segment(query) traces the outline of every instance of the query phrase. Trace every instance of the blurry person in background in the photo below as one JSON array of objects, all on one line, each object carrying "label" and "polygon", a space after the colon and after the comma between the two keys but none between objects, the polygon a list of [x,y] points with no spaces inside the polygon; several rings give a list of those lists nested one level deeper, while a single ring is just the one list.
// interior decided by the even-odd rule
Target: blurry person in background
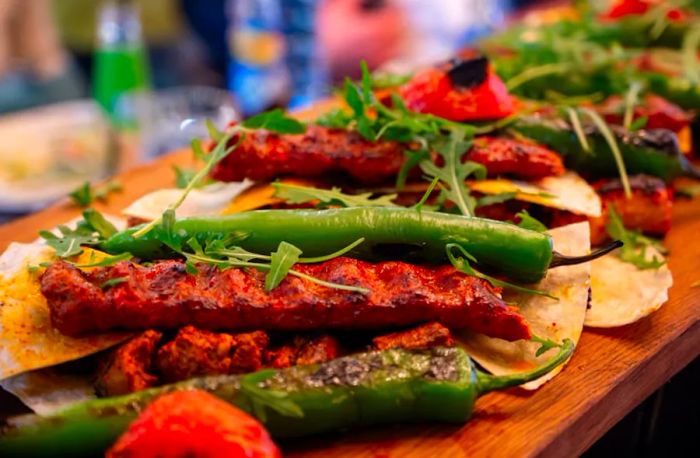
[{"label": "blurry person in background", "polygon": [[318,19],[319,35],[327,54],[336,81],[345,76],[357,77],[359,73],[359,62],[364,59],[370,68],[379,68],[396,73],[406,73],[426,65],[451,57],[454,53],[502,25],[511,3],[507,0],[326,0],[321,3]]},{"label": "blurry person in background", "polygon": [[327,56],[333,77],[337,81],[346,76],[355,77],[359,76],[359,62],[364,59],[370,68],[375,68],[388,61],[397,58],[405,52],[411,32],[403,2],[394,0],[326,0],[321,2],[318,14],[318,35]]},{"label": "blurry person in background", "polygon": [[75,68],[69,55],[62,46],[52,17],[51,0],[0,0],[0,113],[7,112],[80,97],[86,94],[84,82]]}]

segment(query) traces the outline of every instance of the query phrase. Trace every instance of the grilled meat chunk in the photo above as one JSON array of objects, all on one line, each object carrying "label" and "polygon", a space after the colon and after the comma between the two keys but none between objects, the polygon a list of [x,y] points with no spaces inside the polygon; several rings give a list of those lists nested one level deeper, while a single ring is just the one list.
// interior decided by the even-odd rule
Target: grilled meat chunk
[{"label": "grilled meat chunk", "polygon": [[385,350],[395,348],[402,348],[412,350],[425,349],[437,346],[442,346],[451,347],[456,344],[449,329],[439,323],[431,322],[411,329],[375,337],[373,340],[373,347],[377,350]]},{"label": "grilled meat chunk", "polygon": [[[531,331],[521,315],[504,303],[498,294],[499,290],[484,280],[462,274],[450,266],[424,267],[401,262],[383,262],[374,264],[349,258],[340,257],[318,264],[300,264],[295,267],[298,271],[325,281],[367,288],[369,293],[349,291],[326,287],[302,278],[289,276],[276,288],[268,293],[264,288],[264,273],[255,270],[223,269],[201,264],[197,274],[187,273],[183,262],[163,261],[147,267],[124,261],[113,266],[97,268],[87,273],[65,262],[59,261],[47,268],[41,279],[41,290],[49,305],[53,325],[62,333],[73,336],[112,329],[177,328],[190,324],[204,329],[253,330],[379,329],[436,321],[454,328],[468,328],[476,332],[509,340],[528,339]],[[104,280],[123,277],[124,281],[103,289]]]},{"label": "grilled meat chunk", "polygon": [[490,176],[503,175],[510,175],[528,179],[537,179],[549,176],[558,176],[564,174],[565,170],[562,158],[556,153],[545,147],[532,142],[505,138],[484,136],[475,139],[472,146],[466,155],[464,159],[484,165],[487,169]]},{"label": "grilled meat chunk", "polygon": [[[602,213],[600,217],[588,218],[591,229],[591,244],[598,245],[610,240],[606,230],[609,219],[609,210],[612,205],[626,228],[640,231],[646,234],[659,237],[663,237],[671,229],[672,207],[672,192],[661,179],[645,175],[636,175],[629,178],[633,194],[629,199],[625,196],[620,179],[598,181],[594,186],[601,198],[602,204]],[[558,212],[554,214],[552,223],[554,227],[585,220],[585,217],[564,212]]]},{"label": "grilled meat chunk", "polygon": [[152,371],[153,361],[157,346],[162,337],[160,332],[152,330],[147,330],[118,347],[103,361],[99,368],[96,383],[97,392],[104,396],[115,396],[146,389],[156,385],[159,379]]},{"label": "grilled meat chunk", "polygon": [[265,359],[268,366],[276,368],[281,368],[299,365],[317,364],[331,360],[342,356],[341,348],[337,339],[327,334],[315,337],[295,336],[291,342],[273,350],[267,351]]},{"label": "grilled meat chunk", "polygon": [[158,350],[155,362],[164,382],[174,382],[204,375],[237,374],[258,371],[263,365],[263,354],[269,343],[268,335],[262,331],[240,334],[217,333],[198,329],[192,326],[185,326],[178,333],[174,339],[163,346]]},{"label": "grilled meat chunk", "polygon": [[[280,176],[318,177],[332,173],[345,173],[359,183],[371,184],[394,180],[405,160],[405,153],[411,146],[391,141],[369,142],[356,132],[311,125],[305,133],[297,135],[281,135],[261,130],[247,134],[239,146],[213,168],[212,177],[221,181],[239,181],[245,178],[261,181],[269,181]],[[504,138],[482,137],[475,140],[473,147],[465,156],[465,160],[472,160],[485,166],[491,175],[508,174],[527,179],[541,178],[546,176],[563,174],[564,169],[561,157],[551,150],[533,143]],[[230,141],[232,146],[235,142],[236,138]]]}]

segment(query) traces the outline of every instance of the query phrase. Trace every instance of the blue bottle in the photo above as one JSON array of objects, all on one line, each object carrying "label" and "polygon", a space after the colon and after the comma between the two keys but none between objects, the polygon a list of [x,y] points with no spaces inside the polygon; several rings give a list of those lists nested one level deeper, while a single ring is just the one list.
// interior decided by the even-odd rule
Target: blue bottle
[{"label": "blue bottle", "polygon": [[316,20],[318,8],[322,0],[282,0],[283,29],[287,43],[287,53],[285,59],[290,76],[291,84],[291,97],[288,104],[290,109],[306,107],[329,94],[330,80],[328,67],[316,34]]},{"label": "blue bottle", "polygon": [[229,68],[229,89],[235,94],[239,106],[245,116],[257,113],[275,106],[284,105],[288,97],[290,83],[285,61],[286,47],[283,31],[282,9],[279,0],[229,0],[228,11],[230,25],[228,37],[231,60]]}]

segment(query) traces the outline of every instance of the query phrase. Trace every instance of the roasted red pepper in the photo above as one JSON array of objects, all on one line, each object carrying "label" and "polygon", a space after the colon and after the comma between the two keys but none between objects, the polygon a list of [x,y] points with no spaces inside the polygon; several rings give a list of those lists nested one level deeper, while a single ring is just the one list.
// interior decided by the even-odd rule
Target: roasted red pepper
[{"label": "roasted red pepper", "polygon": [[496,74],[492,66],[485,57],[478,56],[464,59],[456,58],[445,64],[419,72],[407,83],[399,89],[400,93],[408,107],[415,111],[431,114],[454,121],[472,121],[500,119],[515,113],[514,102],[502,80]]},{"label": "roasted red pepper", "polygon": [[[647,13],[649,9],[655,6],[654,2],[647,0],[621,0],[614,4],[607,12],[603,14],[603,17],[609,19],[618,19],[632,15],[643,15]],[[688,15],[685,11],[679,8],[671,8],[666,14],[667,18],[672,21],[682,21],[686,19]]]},{"label": "roasted red pepper", "polygon": [[106,454],[107,458],[148,458],[203,457],[253,458],[280,458],[281,454],[265,429],[258,421],[238,408],[203,391],[179,391],[163,395],[148,406]]}]

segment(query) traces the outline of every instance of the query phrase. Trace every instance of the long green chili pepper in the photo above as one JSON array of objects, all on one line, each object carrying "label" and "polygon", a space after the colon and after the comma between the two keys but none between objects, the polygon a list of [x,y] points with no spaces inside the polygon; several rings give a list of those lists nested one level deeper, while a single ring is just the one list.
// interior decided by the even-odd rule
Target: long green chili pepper
[{"label": "long green chili pepper", "polygon": [[[215,217],[186,218],[175,221],[172,227],[158,226],[142,237],[133,237],[137,227],[118,233],[99,245],[100,249],[110,253],[128,252],[141,259],[159,259],[171,257],[175,254],[168,246],[184,246],[193,237],[201,243],[237,235],[236,245],[253,252],[267,254],[274,252],[282,240],[299,247],[306,256],[317,256],[336,251],[361,238],[366,240],[347,254],[352,257],[367,259],[401,258],[407,260],[425,260],[433,262],[446,262],[445,245],[449,243],[459,244],[475,258],[480,266],[520,282],[536,282],[542,278],[551,264],[562,256],[552,252],[552,242],[549,235],[520,228],[512,224],[486,219],[404,208],[382,207],[355,207],[323,210],[260,210]],[[589,258],[582,257],[579,262],[585,262]],[[576,259],[567,258],[570,263]]]},{"label": "long green chili pepper", "polygon": [[[597,176],[609,177],[619,175],[613,154],[609,145],[602,134],[592,126],[584,124],[583,129],[590,147],[590,151],[586,151],[572,126],[564,120],[547,120],[536,117],[526,117],[509,126],[521,134],[553,149],[564,157],[567,168]],[[662,129],[631,132],[614,126],[610,126],[622,154],[626,169],[629,174],[643,173],[659,177],[667,181],[682,175],[700,177],[700,172],[692,166],[679,149],[677,139],[673,132]]]},{"label": "long green chili pepper", "polygon": [[320,365],[302,366],[279,370],[266,370],[242,376],[223,376],[200,378],[118,397],[87,401],[67,408],[47,417],[28,415],[10,419],[0,432],[0,456],[54,456],[58,451],[63,457],[102,453],[152,399],[165,393],[182,389],[203,389],[251,413],[260,419],[272,435],[277,438],[296,437],[350,428],[390,423],[431,421],[463,424],[469,419],[476,399],[487,392],[519,385],[542,376],[567,360],[574,348],[573,341],[565,340],[558,354],[545,364],[528,372],[506,376],[492,376],[476,369],[468,355],[461,348],[438,348],[417,352],[398,350],[365,353],[337,359]]}]

